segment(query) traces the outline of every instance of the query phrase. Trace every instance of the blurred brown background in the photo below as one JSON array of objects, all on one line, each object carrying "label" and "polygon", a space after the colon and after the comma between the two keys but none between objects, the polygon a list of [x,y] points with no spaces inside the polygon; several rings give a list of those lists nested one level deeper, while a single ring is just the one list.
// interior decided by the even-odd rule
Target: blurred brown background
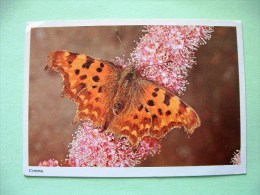
[{"label": "blurred brown background", "polygon": [[[170,132],[162,142],[162,146],[161,153],[147,159],[139,166],[176,166],[199,165],[223,165],[230,164],[230,160],[234,151],[240,148],[240,129],[239,96],[238,63],[236,36],[236,29],[232,27],[215,27],[211,40],[208,41],[206,45],[200,47],[196,53],[197,63],[189,73],[187,91],[180,97],[197,111],[202,123],[201,127],[197,129],[190,139],[182,129],[176,129]],[[60,95],[62,88],[62,79],[60,75],[53,71],[43,71],[48,59],[47,58],[49,52],[55,50],[66,50],[83,53],[94,57],[111,60],[117,56],[121,57],[125,54],[125,59],[129,58],[129,54],[135,46],[134,40],[138,41],[142,34],[143,27],[139,26],[129,26],[113,27],[71,27],[49,28],[33,28],[31,34],[30,73],[29,116],[29,164],[32,166],[38,165],[39,161],[46,160],[52,158],[63,161],[68,153],[68,145],[72,140],[72,135],[75,131],[78,125],[72,125],[72,120],[76,112],[76,104],[65,98],[61,98]],[[114,30],[117,28],[124,45],[129,53],[125,53],[117,38]]]}]

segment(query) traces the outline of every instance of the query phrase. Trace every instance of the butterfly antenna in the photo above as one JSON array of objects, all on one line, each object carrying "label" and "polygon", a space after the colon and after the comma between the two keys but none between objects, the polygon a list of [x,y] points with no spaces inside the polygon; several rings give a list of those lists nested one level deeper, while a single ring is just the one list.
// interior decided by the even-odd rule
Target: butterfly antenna
[{"label": "butterfly antenna", "polygon": [[116,34],[119,41],[124,50],[125,54],[127,53],[126,49],[123,43],[122,42],[121,38],[120,38],[118,30],[116,28]]}]

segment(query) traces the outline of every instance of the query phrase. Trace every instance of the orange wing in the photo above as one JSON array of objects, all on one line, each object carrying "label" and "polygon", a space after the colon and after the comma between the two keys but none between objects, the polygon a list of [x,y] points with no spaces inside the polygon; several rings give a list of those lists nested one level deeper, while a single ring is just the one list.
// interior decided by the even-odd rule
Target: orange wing
[{"label": "orange wing", "polygon": [[110,62],[92,58],[84,54],[80,54],[67,51],[56,51],[49,54],[49,60],[47,68],[51,68],[58,72],[62,75],[64,83],[63,88],[63,95],[68,98],[77,103],[77,113],[74,122],[78,122],[79,118],[81,120],[90,119],[98,126],[104,126],[106,122],[108,112],[111,101],[117,89],[119,76],[121,70]]},{"label": "orange wing", "polygon": [[[179,128],[184,127],[184,129],[187,133],[192,134],[195,129],[200,126],[200,120],[198,116],[195,111],[178,97],[167,90],[152,82],[142,79],[140,86],[143,93],[139,95],[138,103],[130,103],[130,107],[126,110],[118,115],[112,122],[109,127],[109,130],[120,136],[128,137],[134,147],[138,146],[140,141],[143,137],[148,135],[154,137],[158,139],[162,139],[166,134],[174,128]],[[132,97],[137,97],[134,93]]]},{"label": "orange wing", "polygon": [[127,109],[127,110],[120,113],[116,116],[115,117],[108,127],[108,130],[112,132],[116,135],[120,137],[127,137],[134,147],[136,148],[144,136],[150,135],[150,130],[152,127],[152,121],[151,114],[148,109],[148,108],[143,105],[143,104],[139,103],[138,106],[132,106],[132,108]]},{"label": "orange wing", "polygon": [[196,128],[200,127],[200,120],[197,114],[194,110],[178,97],[172,93],[165,89],[151,82],[147,82],[144,88],[145,90],[145,94],[141,100],[141,102],[148,107],[148,109],[152,116],[152,128],[150,129],[150,133],[152,136],[161,138],[167,133],[174,128],[179,128],[184,127],[185,133],[192,134]]}]

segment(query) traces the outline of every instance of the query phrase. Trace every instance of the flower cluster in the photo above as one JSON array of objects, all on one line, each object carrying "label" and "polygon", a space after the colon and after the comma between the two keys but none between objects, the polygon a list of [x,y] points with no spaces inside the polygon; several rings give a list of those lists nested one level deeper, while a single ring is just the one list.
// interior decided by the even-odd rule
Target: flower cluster
[{"label": "flower cluster", "polygon": [[196,63],[194,53],[200,45],[206,44],[206,40],[209,40],[213,31],[213,27],[201,26],[181,26],[177,25],[175,26],[147,26],[145,30],[146,34],[140,38],[139,42],[134,50],[131,54],[131,58],[137,69],[141,74],[141,75],[162,85],[171,91],[175,91],[180,94],[186,90],[187,79],[188,73],[188,69],[192,67]]},{"label": "flower cluster", "polygon": [[145,137],[140,143],[140,144],[136,150],[133,150],[130,142],[125,138],[116,138],[111,132],[103,133],[100,132],[100,129],[94,127],[92,121],[86,121],[79,127],[74,138],[74,139],[70,145],[70,148],[68,158],[63,162],[58,163],[58,161],[52,160],[40,162],[39,166],[58,166],[84,167],[127,167],[134,166],[138,164],[142,161],[146,159],[148,155],[154,155],[160,151],[160,143],[157,139],[149,137]]}]

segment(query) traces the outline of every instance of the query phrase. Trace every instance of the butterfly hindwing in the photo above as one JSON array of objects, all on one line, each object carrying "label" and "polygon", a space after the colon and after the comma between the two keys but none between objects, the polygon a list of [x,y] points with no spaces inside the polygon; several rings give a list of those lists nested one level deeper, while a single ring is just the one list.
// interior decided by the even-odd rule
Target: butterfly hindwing
[{"label": "butterfly hindwing", "polygon": [[97,59],[95,59],[84,54],[80,54],[67,51],[56,51],[49,54],[49,61],[47,67],[51,68],[55,70],[61,74],[63,78],[63,95],[76,102],[78,107],[76,116],[73,122],[77,122],[79,120],[92,119],[97,126],[102,126],[105,124],[106,120],[107,109],[111,103],[111,100],[115,92],[116,92],[118,76],[120,71],[116,66],[109,62]]},{"label": "butterfly hindwing", "polygon": [[152,124],[151,116],[147,108],[142,104],[138,104],[137,106],[133,106],[132,108],[129,108],[125,111],[116,116],[115,117],[108,128],[111,131],[117,135],[121,137],[123,136],[128,138],[131,143],[132,143],[133,147],[137,147],[142,138],[149,135],[149,129],[151,128]]}]

